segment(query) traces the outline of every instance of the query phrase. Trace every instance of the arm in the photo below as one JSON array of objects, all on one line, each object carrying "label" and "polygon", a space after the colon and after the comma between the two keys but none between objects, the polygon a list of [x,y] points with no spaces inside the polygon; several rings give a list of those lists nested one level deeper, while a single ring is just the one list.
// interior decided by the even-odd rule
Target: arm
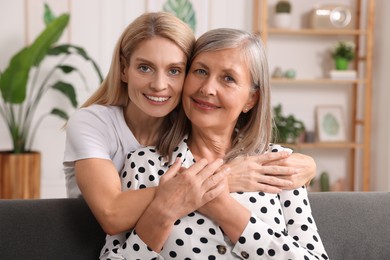
[{"label": "arm", "polygon": [[[116,235],[118,242],[104,247],[105,251],[104,256],[113,259],[131,259],[136,255],[140,257],[150,259],[154,258],[163,259],[162,255],[159,254],[163,245],[169,236],[176,221],[191,212],[196,208],[219,195],[224,187],[222,180],[224,180],[226,174],[222,172],[212,175],[222,165],[222,160],[218,160],[210,164],[204,159],[199,161],[187,169],[181,168],[181,164],[180,160],[175,162],[160,180],[160,184],[157,189],[155,198],[142,215],[133,231],[120,237]],[[144,179],[140,182],[144,183]]]},{"label": "arm", "polygon": [[174,224],[177,220],[193,211],[219,195],[224,188],[224,181],[226,173],[222,171],[214,174],[217,169],[222,165],[222,160],[217,160],[209,164],[204,158],[187,169],[183,169],[177,175],[178,167],[175,163],[170,169],[160,180],[160,184],[156,192],[156,196],[137,223],[135,229],[137,235],[154,251],[159,252],[170,234]]},{"label": "arm", "polygon": [[[103,106],[92,106],[78,110],[69,120],[66,127],[66,149],[64,161],[73,164],[74,170],[75,178],[84,198],[98,221],[107,234],[114,234],[129,229],[133,227],[143,211],[154,197],[154,188],[137,191],[122,192],[118,169],[124,166],[125,158],[125,153],[137,146],[131,142],[134,140],[125,136],[128,131],[121,131],[127,127],[124,121],[122,125],[112,122],[112,118],[115,118],[115,109],[111,109]],[[121,159],[116,161],[118,165],[114,166],[115,151]]]},{"label": "arm", "polygon": [[155,188],[150,188],[139,190],[131,190],[122,192],[120,178],[114,166],[110,160],[100,159],[86,159],[75,162],[77,183],[88,205],[105,232],[109,234],[115,234],[134,227],[138,219],[152,200],[155,194]]},{"label": "arm", "polygon": [[278,193],[285,189],[291,189],[299,187],[309,183],[311,179],[315,176],[316,170],[316,164],[312,157],[297,153],[280,152],[274,152],[253,156],[239,157],[227,163],[220,168],[230,168],[231,172],[229,176],[229,188],[230,192],[245,191],[260,191],[272,193]]},{"label": "arm", "polygon": [[[275,203],[282,209],[283,216],[276,212],[272,214],[272,206],[269,204],[268,197],[257,197],[258,201],[261,200],[261,206],[269,207],[267,213],[272,215],[260,217],[263,213],[257,212],[251,212],[238,201],[229,197],[225,194],[210,202],[200,209],[204,215],[205,214],[216,222],[230,239],[235,244],[233,250],[237,255],[248,255],[250,259],[261,256],[265,257],[272,256],[277,259],[328,259],[327,255],[318,232],[314,219],[312,215],[306,189],[302,187],[295,190],[287,190],[279,194],[280,198],[280,202],[274,199]],[[273,222],[276,218],[286,222],[286,228],[279,227]]]}]

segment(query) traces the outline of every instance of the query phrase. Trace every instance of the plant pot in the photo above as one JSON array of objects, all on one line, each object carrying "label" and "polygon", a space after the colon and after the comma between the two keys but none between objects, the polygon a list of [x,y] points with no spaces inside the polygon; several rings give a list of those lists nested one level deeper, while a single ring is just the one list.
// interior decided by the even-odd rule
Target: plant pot
[{"label": "plant pot", "polygon": [[25,153],[21,154],[16,154],[9,152],[0,152],[0,199],[36,199],[40,197],[40,182],[41,160],[41,154],[38,152]]},{"label": "plant pot", "polygon": [[349,61],[347,59],[343,58],[335,58],[335,64],[336,70],[346,70],[348,69]]},{"label": "plant pot", "polygon": [[275,13],[274,18],[274,27],[277,28],[291,28],[291,14],[289,13]]}]

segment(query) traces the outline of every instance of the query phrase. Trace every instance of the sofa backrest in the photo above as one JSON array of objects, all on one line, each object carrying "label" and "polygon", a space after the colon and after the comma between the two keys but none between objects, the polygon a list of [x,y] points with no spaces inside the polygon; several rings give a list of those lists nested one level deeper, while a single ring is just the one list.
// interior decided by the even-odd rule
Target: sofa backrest
[{"label": "sofa backrest", "polygon": [[390,192],[320,192],[318,193],[309,193],[309,197],[314,217],[321,237],[330,259],[339,260],[379,260],[390,259]]},{"label": "sofa backrest", "polygon": [[47,260],[51,259],[56,260],[78,260],[76,259],[84,260],[99,259],[99,254],[104,242],[105,234],[97,222],[83,199],[43,199],[41,200],[0,200],[0,259],[34,260],[33,259]]},{"label": "sofa backrest", "polygon": [[[41,200],[0,200],[0,259],[19,259],[40,260],[53,259],[60,260],[97,259],[104,242],[105,235],[83,199],[43,199]],[[309,197],[315,219],[323,242],[331,260],[377,260],[390,259],[390,193],[380,192],[343,192],[339,193],[330,192],[326,193],[310,193]]]}]

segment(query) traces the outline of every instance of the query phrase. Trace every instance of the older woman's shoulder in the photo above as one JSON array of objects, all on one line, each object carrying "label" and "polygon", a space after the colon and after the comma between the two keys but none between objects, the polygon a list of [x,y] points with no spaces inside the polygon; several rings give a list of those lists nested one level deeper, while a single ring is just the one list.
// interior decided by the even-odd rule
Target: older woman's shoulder
[{"label": "older woman's shoulder", "polygon": [[281,145],[273,143],[270,143],[268,148],[266,152],[279,152],[286,151],[291,153],[294,151],[291,148],[285,147]]}]

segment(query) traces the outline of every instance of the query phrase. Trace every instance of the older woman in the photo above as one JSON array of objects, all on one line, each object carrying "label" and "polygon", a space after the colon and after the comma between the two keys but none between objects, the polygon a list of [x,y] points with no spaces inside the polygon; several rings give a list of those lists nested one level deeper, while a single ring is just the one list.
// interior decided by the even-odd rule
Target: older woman
[{"label": "older woman", "polygon": [[[228,167],[221,171],[216,171],[223,161],[229,161],[239,157],[277,151],[289,153],[279,146],[270,146],[272,122],[271,115],[267,62],[263,47],[258,37],[242,31],[231,29],[217,29],[206,33],[197,40],[190,69],[185,81],[182,100],[184,110],[191,124],[186,121],[185,115],[181,113],[176,122],[177,129],[182,128],[183,137],[180,143],[173,143],[174,137],[169,137],[156,147],[148,147],[137,150],[128,155],[124,170],[121,175],[122,189],[139,189],[158,185],[155,197],[138,221],[134,229],[129,232],[110,237],[102,251],[102,258],[119,259],[256,259],[260,258],[289,259],[328,259],[311,212],[305,186],[292,190],[284,190],[277,194],[258,192],[247,192],[229,193],[226,177],[229,173]],[[169,185],[173,180],[176,185]]]}]

